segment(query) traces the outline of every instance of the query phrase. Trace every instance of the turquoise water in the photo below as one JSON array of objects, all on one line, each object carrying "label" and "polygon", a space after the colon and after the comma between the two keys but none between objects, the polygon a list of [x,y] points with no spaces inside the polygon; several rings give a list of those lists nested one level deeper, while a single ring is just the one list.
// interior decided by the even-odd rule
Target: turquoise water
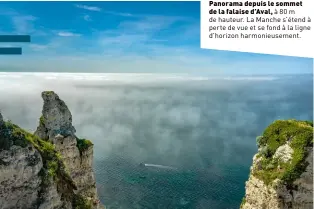
[{"label": "turquoise water", "polygon": [[216,173],[204,170],[189,170],[179,169],[175,171],[152,168],[142,168],[138,166],[130,167],[130,165],[120,163],[120,166],[115,169],[111,170],[109,166],[102,171],[104,175],[111,175],[107,182],[103,182],[104,187],[98,187],[99,193],[102,199],[107,200],[106,205],[107,209],[114,209],[131,207],[132,208],[171,208],[178,209],[201,208],[210,208],[207,206],[211,205],[211,208],[236,208],[243,194],[243,183],[247,177],[246,172],[241,173],[241,169],[237,168],[226,168],[220,172],[220,176]]}]

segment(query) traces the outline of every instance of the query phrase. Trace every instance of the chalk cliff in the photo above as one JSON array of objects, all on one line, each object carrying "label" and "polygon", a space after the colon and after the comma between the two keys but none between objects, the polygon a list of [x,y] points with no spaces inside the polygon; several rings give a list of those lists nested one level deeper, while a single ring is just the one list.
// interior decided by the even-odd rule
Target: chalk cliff
[{"label": "chalk cliff", "polygon": [[257,138],[258,152],[253,158],[253,164],[250,171],[249,179],[246,183],[246,193],[241,205],[242,209],[313,209],[313,126],[312,122],[291,120],[278,120],[266,128],[262,136]]},{"label": "chalk cliff", "polygon": [[99,209],[104,208],[100,203],[98,199],[95,180],[93,170],[93,144],[88,140],[78,138],[75,134],[75,129],[72,124],[72,115],[65,103],[60,99],[58,95],[51,91],[42,92],[42,97],[44,101],[42,115],[39,120],[39,124],[34,134],[29,133],[11,122],[12,121],[4,121],[0,113],[0,209],[52,209]]}]

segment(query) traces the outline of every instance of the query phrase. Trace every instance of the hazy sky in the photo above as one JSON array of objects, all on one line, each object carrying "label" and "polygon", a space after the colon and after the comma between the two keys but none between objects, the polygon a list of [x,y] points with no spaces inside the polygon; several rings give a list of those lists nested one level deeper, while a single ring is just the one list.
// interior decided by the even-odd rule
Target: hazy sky
[{"label": "hazy sky", "polygon": [[74,72],[124,72],[173,73],[212,74],[259,74],[312,73],[313,59],[231,52],[200,49],[200,2],[194,2],[0,2],[0,34],[30,34],[33,42],[29,44],[1,44],[1,46],[23,46],[23,56],[0,56],[0,71],[41,71]]}]

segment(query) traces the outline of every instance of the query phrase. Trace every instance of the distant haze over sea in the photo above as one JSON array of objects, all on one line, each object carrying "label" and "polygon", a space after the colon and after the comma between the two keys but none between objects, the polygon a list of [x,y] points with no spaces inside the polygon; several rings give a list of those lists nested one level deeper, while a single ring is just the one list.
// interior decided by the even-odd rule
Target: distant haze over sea
[{"label": "distant haze over sea", "polygon": [[106,74],[44,73],[0,73],[0,109],[4,117],[30,131],[34,131],[38,123],[42,108],[41,92],[45,90],[54,90],[65,102],[72,113],[74,125],[78,136],[92,140],[94,144],[94,167],[99,195],[107,209],[232,209],[239,208],[245,189],[245,182],[248,178],[253,156],[257,150],[255,138],[262,133],[265,128],[276,119],[288,119],[313,120],[313,75],[267,76],[225,76],[215,77],[163,74]]}]

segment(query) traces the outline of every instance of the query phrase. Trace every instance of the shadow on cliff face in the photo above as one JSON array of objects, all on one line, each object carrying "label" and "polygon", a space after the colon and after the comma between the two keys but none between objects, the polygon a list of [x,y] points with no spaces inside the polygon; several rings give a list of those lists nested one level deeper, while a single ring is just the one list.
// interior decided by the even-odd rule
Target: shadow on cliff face
[{"label": "shadow on cliff face", "polygon": [[[42,105],[40,94],[42,90],[55,90],[65,102],[73,114],[73,121],[78,136],[91,139],[94,143],[96,177],[100,195],[104,203],[108,203],[114,208],[203,208],[209,204],[216,208],[237,208],[244,193],[244,183],[247,179],[253,155],[256,151],[255,139],[273,120],[292,118],[307,120],[312,118],[313,109],[312,80],[307,78],[284,78],[277,80],[241,81],[198,81],[162,82],[151,84],[139,82],[127,83],[113,83],[101,81],[50,81],[36,82],[31,78],[21,78],[1,79],[0,105],[3,115],[28,130],[34,130],[38,122]],[[177,167],[181,172],[166,173],[140,169],[139,163],[149,163]]]}]

